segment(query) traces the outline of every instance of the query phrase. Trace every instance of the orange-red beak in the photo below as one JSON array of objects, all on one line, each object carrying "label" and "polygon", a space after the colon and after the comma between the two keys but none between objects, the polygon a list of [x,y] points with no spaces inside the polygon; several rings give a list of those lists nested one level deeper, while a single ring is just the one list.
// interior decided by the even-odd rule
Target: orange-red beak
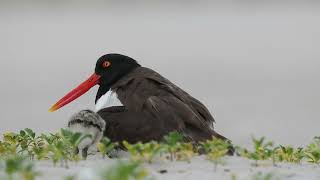
[{"label": "orange-red beak", "polygon": [[101,76],[94,73],[94,74],[90,76],[87,80],[82,83],[76,88],[71,91],[61,99],[48,110],[51,112],[53,112],[57,110],[71,102],[79,97],[85,93],[94,86],[98,84]]}]

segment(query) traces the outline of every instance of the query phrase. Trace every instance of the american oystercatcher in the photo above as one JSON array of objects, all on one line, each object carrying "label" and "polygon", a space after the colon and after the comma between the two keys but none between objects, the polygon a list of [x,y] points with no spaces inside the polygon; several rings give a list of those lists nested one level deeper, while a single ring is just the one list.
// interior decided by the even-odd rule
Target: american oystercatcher
[{"label": "american oystercatcher", "polygon": [[69,122],[69,127],[75,127],[80,125],[84,128],[94,128],[101,133],[95,133],[95,140],[88,144],[93,145],[101,138],[103,134],[113,141],[118,142],[125,140],[131,143],[135,143],[139,141],[144,142],[155,140],[161,140],[163,136],[172,131],[177,131],[181,133],[187,141],[197,142],[213,138],[227,139],[215,131],[213,124],[215,121],[207,108],[198,100],[194,98],[164,77],[149,68],[143,67],[135,60],[127,56],[119,54],[108,54],[99,58],[96,64],[95,71],[88,79],[66,95],[48,110],[53,112],[74,100],[84,94],[92,87],[96,85],[100,86],[97,93],[95,102],[96,102],[95,112],[88,110],[81,111],[72,117]]}]

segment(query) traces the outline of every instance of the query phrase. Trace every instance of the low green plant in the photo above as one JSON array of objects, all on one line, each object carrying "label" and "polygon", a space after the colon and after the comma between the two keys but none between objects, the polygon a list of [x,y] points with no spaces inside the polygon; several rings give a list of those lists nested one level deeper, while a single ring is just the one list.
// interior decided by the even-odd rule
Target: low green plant
[{"label": "low green plant", "polygon": [[254,153],[257,155],[260,160],[264,160],[270,158],[273,152],[273,142],[271,141],[265,141],[265,137],[260,137],[262,138],[257,139],[253,137],[252,136],[252,140],[254,144]]},{"label": "low green plant", "polygon": [[107,179],[108,180],[140,180],[153,179],[151,178],[153,177],[149,176],[149,172],[142,166],[141,162],[137,161],[127,161],[119,160],[112,166],[105,170],[100,173],[101,177],[101,180]]},{"label": "low green plant", "polygon": [[266,160],[271,158],[273,159],[274,150],[272,141],[265,141],[265,137],[262,137],[258,139],[254,137],[252,137],[253,147],[253,151],[250,151],[246,149],[241,149],[240,151],[240,155],[247,158],[255,160],[255,166],[258,166],[258,160]]},{"label": "low green plant", "polygon": [[314,141],[308,145],[304,152],[305,156],[305,158],[306,158],[308,162],[318,164],[320,163],[320,137],[316,137],[312,140]]},{"label": "low green plant", "polygon": [[20,132],[16,137],[19,142],[19,144],[21,148],[19,152],[23,154],[26,151],[31,160],[34,160],[34,156],[35,157],[39,160],[45,158],[46,154],[45,145],[44,141],[40,136],[36,137],[36,133],[32,130],[28,128],[25,129],[20,131]]},{"label": "low green plant", "polygon": [[19,155],[12,155],[2,160],[2,162],[0,160],[0,164],[1,163],[3,164],[2,169],[5,173],[2,177],[0,175],[0,179],[4,179],[13,180],[17,179],[30,180],[34,180],[41,174],[34,169],[34,165],[24,157],[23,157]]},{"label": "low green plant", "polygon": [[55,165],[56,165],[56,163],[60,161],[61,165],[64,165],[67,169],[68,167],[68,161],[78,161],[80,158],[77,152],[78,145],[80,144],[82,140],[86,138],[91,137],[91,135],[84,135],[78,132],[73,132],[68,130],[62,129],[61,129],[59,134],[58,137],[60,138],[54,137],[47,137],[46,140],[48,144],[48,149],[49,155]]},{"label": "low green plant", "polygon": [[164,136],[164,147],[169,154],[169,158],[172,162],[176,157],[176,155],[179,150],[181,143],[183,140],[183,136],[179,133],[175,131],[174,132],[170,132],[169,134]]},{"label": "low green plant", "polygon": [[[78,145],[86,138],[91,138],[90,135],[83,134],[62,129],[58,133],[44,134],[38,135],[32,130],[27,128],[15,133],[11,132],[5,133],[0,141],[0,159],[5,159],[8,157],[23,156],[32,160],[50,159],[55,164],[59,162],[66,167],[68,167],[68,161],[79,161],[81,158],[77,153]],[[238,154],[244,157],[255,160],[256,167],[259,160],[273,160],[274,164],[279,161],[284,162],[300,163],[302,161],[306,161],[312,163],[320,164],[320,137],[315,137],[313,141],[305,148],[293,148],[292,146],[280,145],[275,148],[272,141],[266,141],[265,137],[259,138],[252,137],[253,149],[249,150],[238,147],[237,150]],[[179,132],[172,132],[163,137],[163,142],[157,142],[153,141],[146,143],[142,143],[130,144],[124,141],[123,144],[128,150],[131,155],[133,160],[152,163],[157,156],[163,156],[171,160],[184,160],[190,162],[190,159],[197,154],[198,150],[193,144],[184,142],[184,138]],[[207,159],[214,163],[216,170],[218,164],[222,164],[224,156],[228,153],[231,143],[217,139],[213,139],[203,142],[199,142],[198,146],[205,152]],[[97,146],[103,157],[104,157],[114,150],[118,143],[113,143],[105,136]]]},{"label": "low green plant", "polygon": [[[155,157],[159,155],[159,156],[163,156],[168,157],[171,161],[176,160],[180,160],[187,161],[189,162],[192,157],[197,154],[194,150],[193,144],[189,143],[184,143],[182,142],[183,138],[178,132],[172,132],[165,136],[164,137],[164,142],[160,143],[153,141],[146,143],[141,143],[141,142],[134,144],[130,144],[124,140],[123,144],[125,147],[129,152],[134,160],[141,160],[150,163],[152,163]],[[170,155],[168,156],[165,155]]]},{"label": "low green plant", "polygon": [[274,149],[273,157],[276,158],[273,160],[283,162],[285,162],[300,163],[301,161],[304,157],[304,153],[303,148],[294,148],[291,146],[284,146],[280,145],[280,146]]},{"label": "low green plant", "polygon": [[109,138],[105,137],[103,138],[102,138],[98,145],[98,149],[101,154],[102,154],[103,158],[115,149],[118,145],[118,143],[115,143],[111,142],[111,140]]},{"label": "low green plant", "polygon": [[27,128],[17,133],[9,132],[3,134],[3,139],[0,143],[0,157],[5,157],[11,155],[22,155],[28,157],[32,160],[36,159],[38,160],[47,159],[51,159],[55,165],[59,161],[67,167],[68,167],[68,161],[77,161],[80,159],[77,153],[77,148],[84,138],[91,138],[91,135],[87,135],[76,132],[72,132],[68,130],[61,129],[59,133],[53,134],[43,134],[40,136],[36,136],[36,134],[32,129]]},{"label": "low green plant", "polygon": [[137,161],[145,161],[149,163],[152,163],[154,158],[161,153],[164,149],[165,148],[158,143],[159,142],[152,141],[148,143],[141,143],[141,142],[134,144],[130,144],[126,141],[123,141],[123,144],[130,154],[132,159]]},{"label": "low green plant", "polygon": [[190,159],[196,155],[198,154],[198,153],[194,151],[194,147],[192,143],[178,143],[177,146],[178,144],[177,152],[175,154],[176,160],[181,161],[179,160],[184,161],[186,161],[190,163]]},{"label": "low green plant", "polygon": [[8,155],[8,154],[15,155],[13,154],[27,155],[33,161],[35,157],[39,160],[44,158],[46,153],[45,150],[45,144],[42,138],[40,137],[36,137],[36,135],[34,131],[28,128],[27,128],[23,130],[22,130],[17,134],[18,133],[9,132],[4,134],[3,137],[3,142],[0,143],[0,154],[4,153]]},{"label": "low green plant", "polygon": [[0,141],[0,157],[7,157],[7,156],[16,154],[17,152],[18,143],[16,142],[15,138],[11,137],[13,136],[13,133],[5,133],[3,138],[3,141]]},{"label": "low green plant", "polygon": [[41,134],[41,138],[48,144],[46,145],[50,145],[52,144],[60,139],[61,139],[60,133],[54,133],[56,134],[51,133],[49,134]]},{"label": "low green plant", "polygon": [[223,164],[224,160],[223,162],[222,157],[226,155],[228,153],[230,145],[230,142],[215,138],[213,138],[213,139],[202,142],[200,148],[201,148],[205,151],[207,159],[214,163],[214,168],[216,171],[218,164]]}]

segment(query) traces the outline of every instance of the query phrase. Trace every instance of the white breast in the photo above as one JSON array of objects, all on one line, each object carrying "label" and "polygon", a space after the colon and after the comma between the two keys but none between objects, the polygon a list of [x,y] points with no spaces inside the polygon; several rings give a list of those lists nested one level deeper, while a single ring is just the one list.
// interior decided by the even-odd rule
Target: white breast
[{"label": "white breast", "polygon": [[116,106],[123,106],[123,105],[119,99],[118,100],[118,96],[117,93],[110,90],[108,92],[99,98],[97,102],[95,107],[95,111],[97,112],[102,109],[109,107]]}]

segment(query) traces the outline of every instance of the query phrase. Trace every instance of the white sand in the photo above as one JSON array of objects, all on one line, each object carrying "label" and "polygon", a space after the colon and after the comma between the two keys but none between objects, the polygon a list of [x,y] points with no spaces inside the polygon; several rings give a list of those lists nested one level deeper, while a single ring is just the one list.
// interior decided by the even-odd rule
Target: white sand
[{"label": "white sand", "polygon": [[[204,156],[193,157],[191,163],[185,162],[180,162],[158,161],[151,164],[146,164],[144,165],[155,179],[174,180],[192,180],[196,179],[207,180],[231,180],[231,174],[235,174],[238,180],[250,180],[254,174],[261,172],[265,174],[271,172],[280,179],[291,180],[300,180],[304,179],[309,180],[320,180],[320,166],[307,163],[298,164],[282,163],[277,163],[277,167],[274,167],[270,161],[263,161],[259,162],[259,167],[253,167],[253,162],[247,159],[238,157],[226,157],[224,166],[219,164],[215,172],[214,168],[214,164],[207,160],[206,160]],[[89,159],[85,161],[81,161],[76,164],[71,162],[69,170],[60,166],[54,167],[51,162],[44,161],[36,162],[36,168],[44,174],[38,179],[53,180],[62,179],[69,175],[77,175],[79,180],[86,179],[96,179],[96,171],[104,167],[108,167],[117,161],[114,159],[103,159],[96,157],[89,157]],[[160,170],[167,170],[167,173],[159,173]]]}]

